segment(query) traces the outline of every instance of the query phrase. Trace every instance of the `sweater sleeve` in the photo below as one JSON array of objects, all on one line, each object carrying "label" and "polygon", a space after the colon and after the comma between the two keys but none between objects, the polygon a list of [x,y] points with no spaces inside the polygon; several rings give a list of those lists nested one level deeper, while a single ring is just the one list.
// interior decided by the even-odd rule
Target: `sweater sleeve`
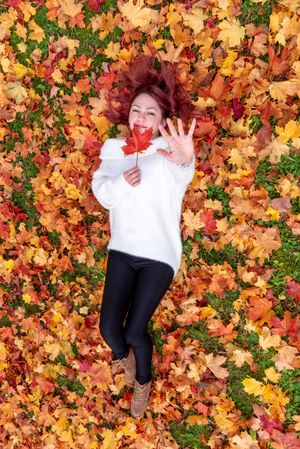
[{"label": "sweater sleeve", "polygon": [[187,167],[183,167],[172,162],[165,160],[166,162],[167,169],[175,185],[176,186],[180,188],[186,188],[188,185],[192,180],[194,176],[195,170],[195,156],[194,156],[191,164]]},{"label": "sweater sleeve", "polygon": [[99,202],[103,207],[107,209],[111,209],[117,205],[117,204],[122,198],[129,190],[131,186],[127,183],[122,173],[121,174],[113,176],[113,166],[112,168],[113,161],[103,159],[98,169],[94,172],[92,180],[92,190],[94,195]]}]

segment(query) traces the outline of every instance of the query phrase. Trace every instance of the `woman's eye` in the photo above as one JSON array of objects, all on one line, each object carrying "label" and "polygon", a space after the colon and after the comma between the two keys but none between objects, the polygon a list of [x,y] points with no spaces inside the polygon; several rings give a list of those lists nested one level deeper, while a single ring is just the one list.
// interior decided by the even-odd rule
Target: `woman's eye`
[{"label": "woman's eye", "polygon": [[150,115],[154,116],[155,114],[151,112],[149,112],[149,116]]}]

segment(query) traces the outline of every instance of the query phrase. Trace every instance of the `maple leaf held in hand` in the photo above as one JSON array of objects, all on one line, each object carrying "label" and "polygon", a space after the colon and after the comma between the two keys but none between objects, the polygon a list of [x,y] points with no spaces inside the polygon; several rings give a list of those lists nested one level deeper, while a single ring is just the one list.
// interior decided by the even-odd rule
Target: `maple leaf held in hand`
[{"label": "maple leaf held in hand", "polygon": [[125,156],[136,153],[137,155],[136,164],[137,166],[138,154],[143,152],[151,145],[151,141],[150,140],[152,136],[152,132],[153,132],[152,128],[147,129],[144,133],[140,133],[136,127],[135,126],[132,130],[132,137],[128,136],[126,139],[126,145],[122,147],[123,153],[124,151]]}]

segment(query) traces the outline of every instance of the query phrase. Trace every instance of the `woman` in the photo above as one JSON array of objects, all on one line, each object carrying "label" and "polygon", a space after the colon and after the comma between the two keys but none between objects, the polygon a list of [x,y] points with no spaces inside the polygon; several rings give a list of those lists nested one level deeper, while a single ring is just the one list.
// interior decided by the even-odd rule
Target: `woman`
[{"label": "woman", "polygon": [[180,265],[182,249],[180,234],[180,221],[183,196],[194,174],[194,158],[193,133],[197,122],[194,118],[186,135],[184,131],[182,120],[178,118],[178,130],[169,119],[177,113],[184,119],[195,116],[189,96],[177,80],[175,67],[164,63],[157,69],[154,57],[139,56],[127,71],[118,76],[116,88],[108,95],[108,108],[105,115],[115,124],[128,123],[131,130],[135,128],[142,134],[152,128],[151,145],[139,157],[136,165],[136,155],[124,156],[125,139],[107,139],[101,150],[101,165],[93,175],[92,186],[93,192],[98,201],[110,211],[111,238],[108,246],[109,252],[100,321],[100,332],[112,351],[114,364],[125,369],[125,379],[130,384],[134,383],[134,391],[131,403],[132,417],[141,417],[146,409],[151,385],[151,364],[153,345],[147,330],[148,323],[168,288]]}]

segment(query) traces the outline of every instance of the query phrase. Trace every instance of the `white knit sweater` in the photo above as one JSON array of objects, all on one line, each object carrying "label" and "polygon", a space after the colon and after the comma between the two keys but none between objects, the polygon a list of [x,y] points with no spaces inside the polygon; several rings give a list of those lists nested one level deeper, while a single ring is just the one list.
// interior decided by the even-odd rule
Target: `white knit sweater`
[{"label": "white knit sweater", "polygon": [[125,145],[125,139],[108,139],[102,147],[100,157],[102,162],[93,175],[92,184],[93,193],[102,206],[110,211],[109,215],[111,236],[108,248],[120,251],[132,255],[148,258],[166,263],[172,267],[175,275],[180,267],[182,252],[182,247],[180,233],[180,221],[183,196],[194,174],[195,158],[190,166],[185,168],[168,161],[155,151],[160,148],[169,151],[168,144],[163,137],[154,138],[150,147],[138,156],[138,165],[141,171],[141,183],[134,188],[124,179],[123,172],[133,167],[136,160],[136,153],[125,157],[121,147]]}]

